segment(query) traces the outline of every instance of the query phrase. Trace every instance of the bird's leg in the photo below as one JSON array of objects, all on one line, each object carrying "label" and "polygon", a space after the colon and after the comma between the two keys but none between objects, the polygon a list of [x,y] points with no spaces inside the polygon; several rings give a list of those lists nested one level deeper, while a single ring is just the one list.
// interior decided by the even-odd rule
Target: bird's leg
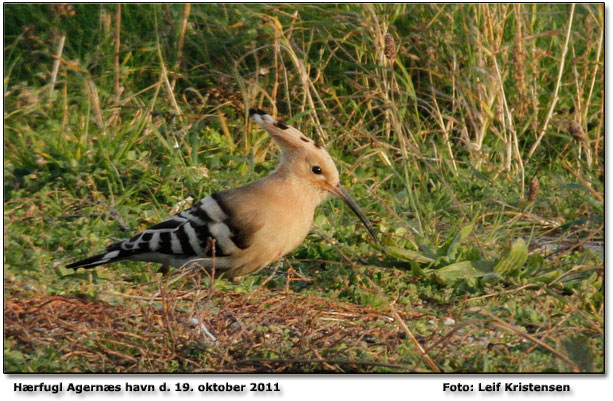
[{"label": "bird's leg", "polygon": [[209,237],[207,241],[207,248],[210,246],[212,256],[211,277],[210,286],[211,292],[213,289],[213,285],[215,277],[216,269],[216,251],[215,242],[216,242],[215,238]]},{"label": "bird's leg", "polygon": [[289,263],[288,259],[284,257],[284,259],[288,266],[289,266],[287,272],[287,277],[285,289],[285,293],[290,293],[290,283],[293,279],[292,278],[292,274],[294,271],[293,266]]},{"label": "bird's leg", "polygon": [[263,288],[276,274],[280,266],[282,266],[283,262],[282,260],[278,260],[280,261],[276,264],[275,265],[269,277],[267,278],[260,284],[260,288]]},{"label": "bird's leg", "polygon": [[[300,271],[295,270],[291,264],[289,262],[287,258],[284,258],[285,261],[289,267],[288,266],[287,275],[286,285],[285,288],[285,292],[288,293],[290,292],[289,285],[291,281],[312,281],[313,279],[303,276]],[[296,277],[292,277],[295,273]]]}]

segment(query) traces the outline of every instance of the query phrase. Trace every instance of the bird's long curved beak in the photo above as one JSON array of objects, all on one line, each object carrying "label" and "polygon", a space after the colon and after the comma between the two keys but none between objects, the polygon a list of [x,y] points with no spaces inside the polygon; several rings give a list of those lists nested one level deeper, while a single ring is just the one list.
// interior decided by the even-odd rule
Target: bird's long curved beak
[{"label": "bird's long curved beak", "polygon": [[327,190],[345,202],[345,203],[358,217],[364,225],[373,239],[378,244],[379,242],[375,233],[375,231],[372,225],[364,213],[358,205],[352,198],[346,189],[340,185],[334,186],[329,186]]}]

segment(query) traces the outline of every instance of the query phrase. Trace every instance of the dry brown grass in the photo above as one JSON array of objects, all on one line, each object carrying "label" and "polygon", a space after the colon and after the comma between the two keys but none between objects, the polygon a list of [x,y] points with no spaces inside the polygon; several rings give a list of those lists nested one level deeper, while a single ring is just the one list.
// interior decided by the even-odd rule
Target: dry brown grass
[{"label": "dry brown grass", "polygon": [[[5,338],[11,338],[25,349],[58,345],[57,353],[64,362],[73,364],[78,371],[129,372],[143,372],[167,370],[198,372],[289,372],[320,371],[337,372],[366,371],[375,366],[401,371],[412,370],[412,366],[376,361],[382,353],[393,354],[396,348],[405,343],[405,336],[391,317],[375,309],[287,292],[256,291],[250,294],[228,292],[211,294],[177,290],[160,297],[136,299],[119,305],[75,295],[38,296],[29,293],[11,294],[4,305]],[[199,327],[202,322],[215,337],[215,342]],[[404,319],[422,315],[401,312]],[[339,351],[339,343],[348,345],[343,351]]]}]

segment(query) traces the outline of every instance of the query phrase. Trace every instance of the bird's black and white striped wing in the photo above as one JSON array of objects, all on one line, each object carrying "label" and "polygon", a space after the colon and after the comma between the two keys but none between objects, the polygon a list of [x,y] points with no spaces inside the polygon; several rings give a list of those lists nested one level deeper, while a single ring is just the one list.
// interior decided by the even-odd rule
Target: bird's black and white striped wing
[{"label": "bird's black and white striped wing", "polygon": [[234,222],[235,218],[231,208],[224,201],[223,191],[204,198],[191,208],[175,215],[157,224],[129,239],[110,245],[105,253],[91,257],[67,266],[71,268],[83,267],[90,268],[100,265],[126,259],[159,262],[166,265],[179,266],[192,259],[197,258],[216,257],[223,258],[248,247],[255,230],[251,227],[248,233]]}]

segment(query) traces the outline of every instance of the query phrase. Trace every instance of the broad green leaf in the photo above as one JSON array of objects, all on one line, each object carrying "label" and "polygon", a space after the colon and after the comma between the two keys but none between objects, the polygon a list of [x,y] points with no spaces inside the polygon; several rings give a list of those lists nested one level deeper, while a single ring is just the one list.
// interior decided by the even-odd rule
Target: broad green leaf
[{"label": "broad green leaf", "polygon": [[391,256],[398,259],[410,261],[414,261],[420,263],[435,263],[435,260],[426,256],[421,253],[412,250],[395,247],[385,247],[385,251]]},{"label": "broad green leaf", "polygon": [[473,224],[469,224],[461,229],[456,235],[451,243],[448,248],[447,253],[448,258],[452,260],[455,259],[458,247],[461,243],[461,242],[465,240],[471,232],[473,228]]},{"label": "broad green leaf", "polygon": [[554,270],[549,272],[548,272],[531,278],[531,281],[547,283],[550,283],[556,279],[562,274],[560,271]]},{"label": "broad green leaf", "polygon": [[423,278],[427,278],[428,276],[420,266],[414,261],[410,261],[411,271],[414,274],[418,277]]},{"label": "broad green leaf", "polygon": [[422,254],[431,259],[435,260],[440,256],[446,255],[444,254],[446,253],[441,254],[432,250],[433,246],[435,249],[435,246],[430,242],[423,238],[422,239],[417,241],[417,245]]},{"label": "broad green leaf", "polygon": [[485,275],[485,273],[475,268],[472,261],[463,261],[448,265],[435,271],[436,276],[443,282],[448,283],[460,279],[468,279],[481,277]]},{"label": "broad green leaf", "polygon": [[509,253],[505,256],[498,262],[494,268],[494,272],[500,274],[504,276],[508,276],[512,271],[517,271],[524,265],[528,258],[528,249],[523,239],[519,238],[513,244]]},{"label": "broad green leaf", "polygon": [[503,278],[500,274],[491,272],[490,273],[486,273],[482,278],[483,282],[491,284],[495,284],[501,281]]}]

